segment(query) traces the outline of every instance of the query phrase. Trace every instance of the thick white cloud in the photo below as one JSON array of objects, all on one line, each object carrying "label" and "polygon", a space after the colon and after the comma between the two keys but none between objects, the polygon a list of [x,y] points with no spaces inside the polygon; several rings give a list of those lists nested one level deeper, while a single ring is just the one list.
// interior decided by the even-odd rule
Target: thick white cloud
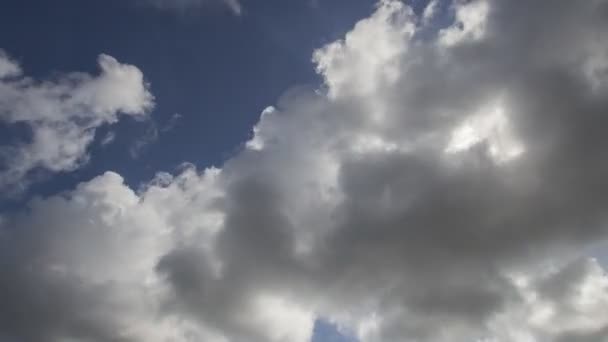
[{"label": "thick white cloud", "polygon": [[322,90],[299,88],[287,92],[276,105],[265,110],[244,148],[220,168],[199,172],[187,165],[176,177],[163,172],[136,193],[123,184],[120,176],[109,172],[65,194],[31,202],[27,211],[3,217],[1,235],[0,329],[9,341],[116,340],[120,341],[307,342],[315,319],[323,317],[366,342],[531,341],[606,341],[608,329],[608,279],[601,264],[585,255],[589,246],[607,238],[608,166],[605,161],[608,64],[608,1],[456,1],[450,8],[456,20],[450,27],[434,28],[430,9],[419,18],[401,1],[383,0],[371,17],[360,21],[345,39],[318,49],[312,57],[326,85]]},{"label": "thick white cloud", "polygon": [[4,188],[13,187],[13,191],[27,183],[27,176],[30,171],[38,169],[54,172],[74,170],[88,159],[87,148],[94,137],[96,128],[102,125],[115,123],[121,114],[137,117],[144,117],[153,104],[153,99],[143,78],[142,72],[134,66],[120,63],[115,59],[107,55],[100,55],[98,60],[101,72],[95,76],[82,73],[71,73],[62,75],[50,81],[38,81],[22,75],[20,67],[3,53],[0,53],[0,121],[10,127],[20,124],[25,125],[30,132],[31,137],[15,146],[5,146],[0,149],[2,165],[0,172],[0,187]]},{"label": "thick white cloud", "polygon": [[410,40],[415,31],[414,15],[410,8],[400,2],[384,1],[373,17],[358,22],[353,30],[347,34],[344,40],[331,43],[315,52],[313,59],[317,66],[317,71],[323,75],[329,88],[329,96],[334,97],[342,97],[349,94],[357,95],[358,94],[367,95],[375,93],[383,84],[390,84],[400,78],[400,58],[405,52],[408,46],[405,42]]}]

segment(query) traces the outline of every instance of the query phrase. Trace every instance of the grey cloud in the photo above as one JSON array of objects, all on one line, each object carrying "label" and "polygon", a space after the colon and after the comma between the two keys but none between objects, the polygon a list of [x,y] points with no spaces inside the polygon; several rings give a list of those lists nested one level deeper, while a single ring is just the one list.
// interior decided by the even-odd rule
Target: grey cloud
[{"label": "grey cloud", "polygon": [[[153,236],[140,237],[145,228],[141,226],[142,222],[131,225],[121,219],[119,206],[133,209],[134,194],[129,190],[120,188],[121,178],[108,173],[105,178],[101,178],[79,187],[73,195],[59,196],[46,200],[36,200],[29,205],[30,214],[16,215],[5,219],[0,228],[0,244],[2,251],[0,297],[4,304],[0,314],[0,336],[3,341],[25,341],[29,342],[60,341],[71,338],[83,341],[135,341],[145,337],[132,337],[138,333],[138,315],[145,314],[153,321],[154,301],[148,302],[139,293],[146,291],[146,286],[129,278],[134,275],[144,276],[133,263],[120,270],[116,267],[119,262],[128,262],[136,256],[141,263],[144,251],[152,253],[154,244],[146,244]],[[132,254],[120,246],[123,240],[140,250]],[[114,196],[110,198],[103,195],[110,193]],[[96,246],[89,245],[94,240]]]},{"label": "grey cloud", "polygon": [[565,333],[558,337],[557,342],[575,341],[580,342],[603,342],[608,341],[608,326],[591,333],[587,332],[573,332]]},{"label": "grey cloud", "polygon": [[[583,257],[588,245],[607,238],[604,146],[608,144],[603,130],[608,102],[606,1],[456,1],[451,8],[461,22],[440,30],[412,13],[401,1],[381,1],[375,13],[355,26],[344,39],[319,49],[313,57],[326,84],[323,90],[296,88],[264,111],[244,149],[219,168],[198,172],[189,167],[174,177],[163,173],[135,194],[115,174],[107,174],[82,185],[67,196],[39,200],[23,218],[5,218],[2,238],[21,247],[7,263],[2,278],[24,268],[28,260],[40,260],[40,270],[64,270],[56,274],[73,285],[72,275],[86,281],[81,287],[88,290],[96,284],[115,284],[104,298],[121,298],[125,306],[117,310],[105,302],[91,304],[102,313],[113,309],[141,329],[131,333],[104,317],[86,331],[123,331],[121,337],[155,342],[173,340],[308,342],[314,320],[320,316],[356,334],[361,341],[418,341],[425,342],[494,340],[501,341],[600,341],[608,323],[608,278],[599,262]],[[57,336],[76,337],[80,331],[73,325],[57,330]],[[32,325],[43,331],[66,326],[42,320]],[[31,280],[7,276],[14,288]],[[127,290],[145,286],[143,300]],[[99,249],[83,250],[97,241],[105,242]],[[155,308],[153,318],[143,313],[149,305]],[[40,251],[40,259],[20,251]],[[25,332],[5,327],[16,337]],[[74,212],[73,223],[61,221]],[[68,323],[77,320],[67,311]]]}]

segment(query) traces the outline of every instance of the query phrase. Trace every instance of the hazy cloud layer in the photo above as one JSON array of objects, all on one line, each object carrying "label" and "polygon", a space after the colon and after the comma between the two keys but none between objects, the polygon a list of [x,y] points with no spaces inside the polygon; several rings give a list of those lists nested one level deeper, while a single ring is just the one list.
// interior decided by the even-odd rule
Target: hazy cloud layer
[{"label": "hazy cloud layer", "polygon": [[91,75],[83,73],[70,73],[60,75],[50,80],[35,80],[24,75],[19,65],[4,53],[0,51],[0,122],[13,129],[19,125],[27,130],[28,138],[16,145],[0,147],[0,189],[7,191],[15,191],[27,185],[29,172],[37,169],[54,172],[75,170],[88,159],[87,148],[94,138],[96,128],[102,125],[114,123],[119,119],[119,113],[136,117],[143,117],[153,104],[153,99],[143,78],[142,72],[134,66],[120,63],[109,55],[100,55],[98,60],[101,71],[99,75]]},{"label": "hazy cloud layer", "polygon": [[[605,341],[608,328],[608,280],[601,264],[585,255],[587,246],[607,238],[608,166],[605,156],[608,97],[608,1],[455,1],[450,8],[456,21],[447,27],[433,27],[438,8],[419,17],[400,1],[384,0],[370,17],[359,22],[343,39],[316,50],[313,59],[325,83],[321,90],[298,88],[287,92],[275,105],[265,110],[243,150],[218,169],[199,170],[187,165],[175,176],[163,173],[137,192],[124,185],[120,176],[109,171],[67,193],[31,202],[27,211],[2,217],[0,229],[0,331],[5,341],[154,341],[309,342],[315,318],[323,317],[367,342],[540,341]],[[0,65],[3,75],[19,74],[8,62]]]}]

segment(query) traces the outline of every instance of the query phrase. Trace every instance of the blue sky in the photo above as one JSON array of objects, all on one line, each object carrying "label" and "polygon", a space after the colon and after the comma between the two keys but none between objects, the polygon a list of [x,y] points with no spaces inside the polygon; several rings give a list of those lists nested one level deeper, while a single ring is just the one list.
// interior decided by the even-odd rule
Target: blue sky
[{"label": "blue sky", "polygon": [[315,342],[357,342],[356,338],[352,337],[348,333],[342,334],[338,330],[334,325],[323,320],[317,320],[316,325],[315,323],[314,333],[312,341]]},{"label": "blue sky", "polygon": [[608,1],[516,0],[4,0],[0,15],[0,342],[115,341],[144,342],[303,342],[604,341],[608,333],[608,188],[606,163],[608,94]]}]

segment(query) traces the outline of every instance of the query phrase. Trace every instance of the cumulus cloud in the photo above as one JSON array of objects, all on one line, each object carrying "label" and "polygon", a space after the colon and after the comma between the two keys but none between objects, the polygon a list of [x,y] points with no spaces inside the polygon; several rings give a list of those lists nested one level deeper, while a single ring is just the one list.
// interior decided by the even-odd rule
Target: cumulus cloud
[{"label": "cumulus cloud", "polygon": [[608,184],[604,179],[608,169],[604,156],[608,102],[608,1],[455,1],[450,8],[455,19],[451,26],[438,28],[397,0],[382,0],[371,17],[360,21],[343,39],[316,50],[313,59],[326,85],[320,89],[295,88],[263,113],[244,149],[219,168],[200,171],[189,165],[173,176],[164,172],[136,192],[124,185],[119,175],[109,172],[64,194],[32,201],[25,212],[4,215],[0,232],[1,286],[0,328],[6,340],[55,341],[70,339],[97,341],[152,341],[309,342],[315,320],[322,317],[366,342],[521,341],[605,341],[608,328],[608,279],[602,265],[584,254],[588,246],[607,237]]},{"label": "cumulus cloud", "polygon": [[143,78],[142,72],[134,66],[120,63],[109,55],[100,55],[98,61],[101,72],[98,76],[81,73],[70,73],[61,75],[51,80],[39,81],[23,75],[20,66],[3,52],[0,55],[0,122],[11,127],[18,125],[26,127],[29,133],[29,139],[13,146],[3,146],[0,150],[0,188],[22,188],[28,181],[27,176],[29,172],[38,169],[53,172],[68,171],[76,169],[88,160],[87,148],[94,138],[96,127],[117,122],[120,114],[128,115],[136,118],[144,117],[153,104],[153,99]]}]

